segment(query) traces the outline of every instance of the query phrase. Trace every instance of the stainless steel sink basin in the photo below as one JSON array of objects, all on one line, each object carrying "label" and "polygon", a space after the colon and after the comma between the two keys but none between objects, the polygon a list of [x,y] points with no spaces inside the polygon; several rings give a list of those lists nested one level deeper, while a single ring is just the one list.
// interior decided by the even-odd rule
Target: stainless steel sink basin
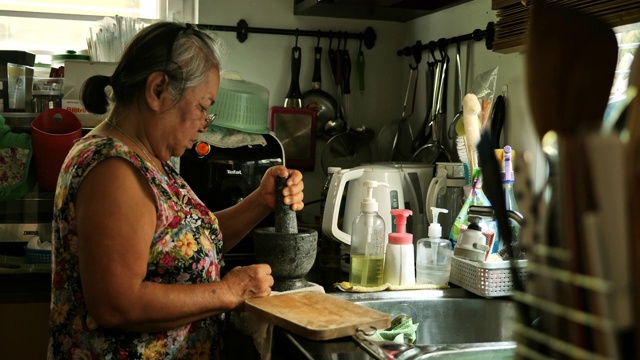
[{"label": "stainless steel sink basin", "polygon": [[384,358],[391,352],[398,354],[395,358],[410,359],[439,358],[448,359],[457,358],[481,359],[482,354],[491,352],[492,359],[505,359],[512,358],[515,351],[515,345],[512,326],[516,313],[516,305],[507,299],[487,299],[479,297],[459,288],[442,290],[390,291],[371,293],[340,293],[334,295],[392,315],[392,319],[399,315],[410,315],[413,322],[419,324],[415,345],[400,345],[390,342],[377,342],[368,341],[366,336],[359,334],[353,337],[359,344],[372,355],[378,358]]}]

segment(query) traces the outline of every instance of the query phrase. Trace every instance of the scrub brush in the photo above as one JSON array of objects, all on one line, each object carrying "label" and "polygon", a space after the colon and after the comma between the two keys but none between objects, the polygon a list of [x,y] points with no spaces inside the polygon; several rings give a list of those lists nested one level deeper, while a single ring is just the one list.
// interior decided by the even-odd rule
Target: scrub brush
[{"label": "scrub brush", "polygon": [[[464,134],[456,139],[456,142],[459,156],[463,153],[465,154],[460,157],[462,161],[468,164],[471,172],[477,167],[476,147],[480,140],[480,122],[479,115],[482,109],[479,101],[475,94],[469,93],[463,98],[463,114]],[[466,157],[466,161],[462,160]]]}]

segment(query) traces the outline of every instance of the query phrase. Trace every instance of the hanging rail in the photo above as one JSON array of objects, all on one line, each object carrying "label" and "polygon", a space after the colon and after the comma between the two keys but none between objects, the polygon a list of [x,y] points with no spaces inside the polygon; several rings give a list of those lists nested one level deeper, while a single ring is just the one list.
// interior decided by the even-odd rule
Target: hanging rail
[{"label": "hanging rail", "polygon": [[433,51],[438,48],[443,48],[448,45],[471,40],[478,41],[485,39],[485,45],[488,50],[493,49],[493,44],[495,32],[495,27],[493,22],[489,22],[485,30],[477,29],[471,33],[450,38],[449,39],[441,38],[436,41],[430,41],[424,44],[418,41],[412,46],[407,46],[402,49],[397,51],[397,56],[416,56],[416,52]]},{"label": "hanging rail", "polygon": [[362,41],[367,49],[373,49],[377,36],[372,27],[367,27],[364,32],[357,33],[353,33],[338,31],[332,31],[288,29],[281,29],[249,27],[247,22],[242,18],[235,26],[200,24],[193,24],[201,29],[212,31],[223,31],[236,32],[236,38],[242,43],[247,40],[249,33],[272,34],[276,35],[305,36],[320,38],[321,37],[347,39],[356,39]]}]

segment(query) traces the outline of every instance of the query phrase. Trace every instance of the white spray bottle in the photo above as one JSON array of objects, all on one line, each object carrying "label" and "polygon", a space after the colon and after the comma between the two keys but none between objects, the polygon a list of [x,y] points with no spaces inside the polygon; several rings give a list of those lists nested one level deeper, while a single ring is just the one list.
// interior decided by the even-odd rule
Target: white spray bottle
[{"label": "white spray bottle", "polygon": [[416,283],[421,284],[446,285],[449,280],[451,266],[452,246],[451,242],[447,239],[442,239],[442,227],[437,221],[439,213],[448,213],[447,209],[431,207],[433,222],[429,225],[428,232],[428,238],[419,240],[417,244],[416,269]]},{"label": "white spray bottle", "polygon": [[380,186],[388,186],[388,184],[371,180],[365,180],[362,185],[367,188],[367,192],[366,196],[361,203],[361,211],[353,220],[351,239],[350,258],[350,275],[349,280],[352,285],[366,286],[369,287],[379,286],[383,284],[384,247],[385,225],[384,220],[378,213],[378,204],[375,198],[373,198],[373,188]]}]

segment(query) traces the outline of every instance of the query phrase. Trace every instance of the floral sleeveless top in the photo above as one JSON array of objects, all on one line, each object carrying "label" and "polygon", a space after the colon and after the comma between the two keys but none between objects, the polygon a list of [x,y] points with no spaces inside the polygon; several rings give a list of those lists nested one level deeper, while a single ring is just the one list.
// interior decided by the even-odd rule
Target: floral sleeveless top
[{"label": "floral sleeveless top", "polygon": [[50,359],[214,359],[219,348],[218,328],[220,317],[209,318],[167,331],[148,333],[138,333],[100,327],[89,314],[84,300],[82,286],[79,276],[76,223],[74,205],[78,189],[82,181],[95,165],[109,157],[120,157],[132,163],[144,175],[155,194],[157,214],[156,231],[151,244],[145,281],[169,284],[193,284],[219,281],[222,251],[222,239],[217,220],[170,164],[163,164],[167,175],[161,174],[119,140],[99,135],[87,135],[78,141],[71,150],[62,167],[54,200],[52,282],[50,326],[51,332],[48,355]]}]

